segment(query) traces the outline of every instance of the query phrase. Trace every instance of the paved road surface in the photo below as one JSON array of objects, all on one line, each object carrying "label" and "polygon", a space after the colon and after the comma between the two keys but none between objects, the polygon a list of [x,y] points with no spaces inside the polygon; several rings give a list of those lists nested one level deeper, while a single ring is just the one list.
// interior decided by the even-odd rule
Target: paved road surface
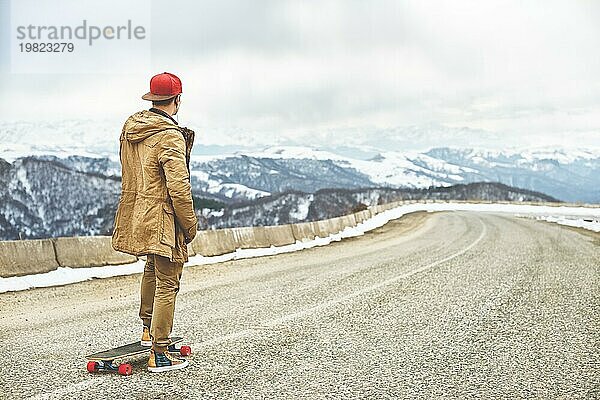
[{"label": "paved road surface", "polygon": [[600,235],[542,222],[496,214],[451,212],[408,215],[364,236],[323,247],[287,254],[185,269],[177,307],[174,333],[188,338],[195,351],[189,368],[168,374],[145,373],[145,357],[133,359],[134,376],[88,375],[83,357],[89,353],[136,339],[140,329],[137,317],[139,275],[91,281],[72,285],[0,295],[0,397],[177,399],[184,398],[542,398],[600,398],[599,319]]}]

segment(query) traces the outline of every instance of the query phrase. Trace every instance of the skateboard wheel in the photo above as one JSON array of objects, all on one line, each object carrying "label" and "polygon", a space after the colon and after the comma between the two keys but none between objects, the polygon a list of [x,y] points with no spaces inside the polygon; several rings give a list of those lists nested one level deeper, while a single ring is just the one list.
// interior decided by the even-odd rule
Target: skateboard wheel
[{"label": "skateboard wheel", "polygon": [[98,367],[97,362],[93,361],[89,361],[87,364],[87,368],[88,372],[92,373],[97,371],[98,369]]},{"label": "skateboard wheel", "polygon": [[131,365],[126,363],[127,364],[123,364],[119,365],[118,369],[118,373],[121,375],[126,375],[124,376],[131,375],[132,373],[132,367]]},{"label": "skateboard wheel", "polygon": [[187,345],[182,345],[180,349],[180,355],[183,356],[189,356],[191,353],[191,347]]}]

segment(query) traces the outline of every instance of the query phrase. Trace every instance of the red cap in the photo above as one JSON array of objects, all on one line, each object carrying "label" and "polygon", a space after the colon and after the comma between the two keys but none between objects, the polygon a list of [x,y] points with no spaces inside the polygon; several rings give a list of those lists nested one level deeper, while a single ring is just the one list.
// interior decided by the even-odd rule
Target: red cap
[{"label": "red cap", "polygon": [[146,100],[153,100],[157,101],[169,99],[181,93],[182,93],[182,87],[181,80],[173,74],[166,72],[159,74],[152,77],[150,81],[150,91],[141,97]]}]

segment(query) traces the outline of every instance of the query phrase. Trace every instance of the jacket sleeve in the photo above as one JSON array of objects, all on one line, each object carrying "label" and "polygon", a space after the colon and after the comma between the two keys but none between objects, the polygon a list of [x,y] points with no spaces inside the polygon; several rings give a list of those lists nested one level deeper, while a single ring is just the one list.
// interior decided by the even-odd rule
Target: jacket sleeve
[{"label": "jacket sleeve", "polygon": [[190,180],[186,162],[186,144],[182,135],[178,130],[170,129],[165,131],[164,136],[159,144],[158,160],[163,169],[165,175],[167,190],[169,195],[172,200],[175,214],[177,221],[184,231],[188,241],[190,241],[195,237],[197,229],[197,218],[194,211]]}]

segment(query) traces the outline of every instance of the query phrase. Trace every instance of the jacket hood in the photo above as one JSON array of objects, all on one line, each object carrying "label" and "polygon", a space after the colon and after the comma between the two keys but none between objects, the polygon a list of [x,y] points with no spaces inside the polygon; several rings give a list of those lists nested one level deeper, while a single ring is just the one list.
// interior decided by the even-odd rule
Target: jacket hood
[{"label": "jacket hood", "polygon": [[166,118],[156,113],[144,110],[130,116],[125,123],[124,128],[124,134],[127,140],[132,143],[137,143],[159,132],[169,129],[179,129],[177,125],[174,124]]}]

